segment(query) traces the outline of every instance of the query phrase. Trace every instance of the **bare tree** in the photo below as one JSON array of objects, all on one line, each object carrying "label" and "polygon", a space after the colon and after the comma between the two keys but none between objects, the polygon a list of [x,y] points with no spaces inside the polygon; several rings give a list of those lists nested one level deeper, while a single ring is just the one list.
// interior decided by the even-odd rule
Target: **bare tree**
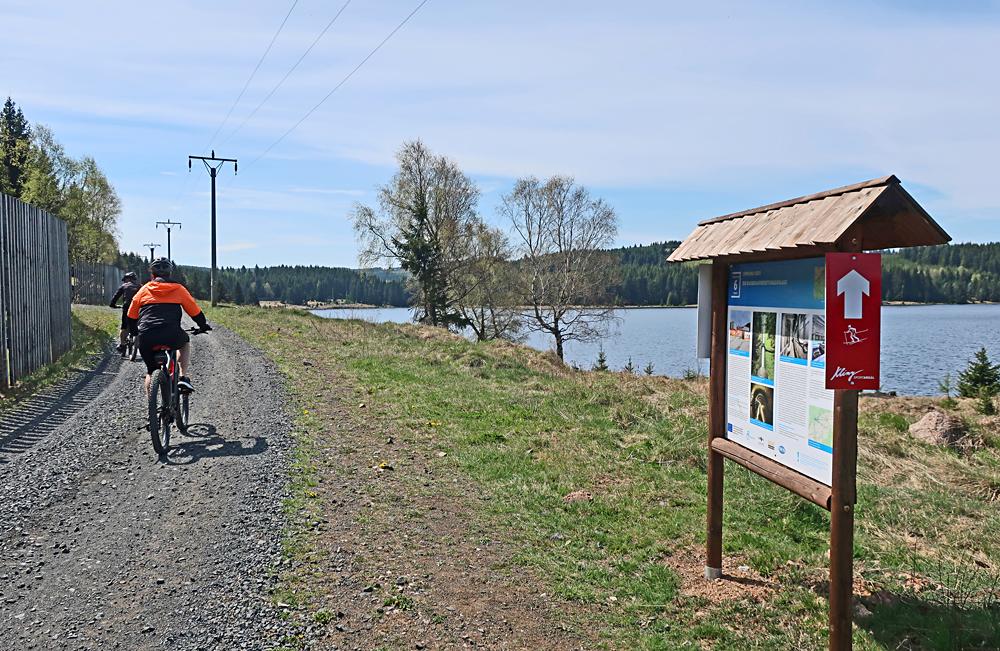
[{"label": "bare tree", "polygon": [[613,209],[601,199],[592,199],[586,189],[575,184],[572,178],[556,176],[543,183],[532,177],[518,180],[513,190],[503,198],[499,212],[509,219],[516,233],[521,301],[528,311],[527,328],[553,335],[557,355],[564,360],[564,344],[570,341],[594,341],[605,336],[614,317],[614,310],[606,306],[608,289],[614,280],[612,256],[603,250],[612,244],[617,233],[617,218]]},{"label": "bare tree", "polygon": [[522,327],[523,318],[516,289],[517,271],[510,261],[511,249],[508,239],[501,230],[482,224],[475,237],[471,254],[471,263],[460,277],[459,281],[465,289],[465,298],[458,307],[479,341],[498,339],[516,339]]},{"label": "bare tree", "polygon": [[462,303],[470,288],[455,281],[469,265],[476,235],[483,225],[477,213],[479,189],[453,162],[442,156],[435,156],[421,141],[404,143],[397,155],[399,169],[389,184],[378,189],[378,208],[357,204],[353,213],[354,229],[363,246],[359,257],[362,263],[373,265],[384,263],[391,267],[397,264],[411,274],[418,320],[437,326],[460,327],[468,324],[457,306]]}]

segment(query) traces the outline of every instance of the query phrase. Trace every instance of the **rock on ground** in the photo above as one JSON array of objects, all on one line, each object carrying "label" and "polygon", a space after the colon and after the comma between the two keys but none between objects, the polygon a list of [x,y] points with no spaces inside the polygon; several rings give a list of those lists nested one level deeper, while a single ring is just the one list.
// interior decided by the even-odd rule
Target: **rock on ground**
[{"label": "rock on ground", "polygon": [[909,426],[909,434],[922,441],[933,445],[946,446],[955,446],[966,436],[966,428],[964,423],[960,418],[935,410],[928,413],[918,421]]}]

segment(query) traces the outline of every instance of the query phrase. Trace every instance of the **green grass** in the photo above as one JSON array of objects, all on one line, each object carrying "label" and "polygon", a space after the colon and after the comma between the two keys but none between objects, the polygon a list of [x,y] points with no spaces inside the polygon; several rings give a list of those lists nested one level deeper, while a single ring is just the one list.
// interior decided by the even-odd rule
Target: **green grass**
[{"label": "green grass", "polygon": [[112,338],[117,336],[121,314],[108,308],[74,307],[71,315],[72,321],[72,348],[54,363],[37,370],[0,396],[0,413],[11,409],[24,400],[65,377],[69,371],[80,364],[89,357],[101,351],[106,343]]},{"label": "green grass", "polygon": [[[414,326],[323,320],[297,312],[242,309],[220,311],[217,317],[262,348],[287,370],[291,391],[304,401],[312,390],[299,365],[304,355],[368,396],[370,414],[380,414],[410,436],[419,437],[446,453],[489,499],[473,501],[486,528],[514,540],[518,562],[540,579],[541,589],[584,608],[587,628],[596,629],[609,647],[653,649],[700,648],[819,648],[825,646],[826,601],[823,597],[829,514],[732,463],[726,466],[725,552],[782,586],[760,603],[738,599],[715,604],[683,594],[671,557],[679,549],[700,553],[705,539],[706,398],[703,382],[570,371],[547,355],[507,343],[479,344]],[[871,587],[895,595],[855,629],[855,646],[860,649],[893,649],[911,637],[923,649],[959,649],[948,627],[962,628],[960,643],[1000,647],[1000,633],[974,621],[1000,612],[948,607],[938,619],[920,615],[938,607],[906,586],[918,558],[934,558],[944,568],[972,568],[980,576],[995,576],[1000,555],[1000,508],[987,497],[999,461],[994,447],[967,455],[924,447],[908,439],[906,417],[889,412],[863,418],[856,543],[856,573]],[[575,490],[589,490],[593,500],[567,503],[563,497]]]}]

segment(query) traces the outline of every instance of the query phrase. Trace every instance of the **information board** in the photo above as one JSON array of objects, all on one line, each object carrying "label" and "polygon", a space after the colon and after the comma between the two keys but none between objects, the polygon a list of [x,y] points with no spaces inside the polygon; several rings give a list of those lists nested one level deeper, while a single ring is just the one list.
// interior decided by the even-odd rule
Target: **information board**
[{"label": "information board", "polygon": [[728,343],[726,389],[727,438],[753,451],[770,458],[802,474],[829,485],[832,479],[833,411],[834,392],[825,388],[826,344],[825,302],[826,284],[824,258],[733,265],[730,269],[728,292]]}]

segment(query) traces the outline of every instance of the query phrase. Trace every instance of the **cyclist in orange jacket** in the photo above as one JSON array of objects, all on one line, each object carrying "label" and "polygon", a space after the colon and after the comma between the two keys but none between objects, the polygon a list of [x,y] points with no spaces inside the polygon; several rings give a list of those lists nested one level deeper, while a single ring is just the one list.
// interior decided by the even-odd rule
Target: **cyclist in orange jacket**
[{"label": "cyclist in orange jacket", "polygon": [[181,391],[192,392],[194,387],[186,373],[189,367],[190,355],[190,338],[181,326],[182,309],[192,318],[201,330],[206,332],[212,330],[203,312],[185,287],[171,280],[174,265],[166,258],[160,258],[150,264],[151,279],[137,292],[130,305],[127,315],[131,322],[137,322],[137,347],[147,368],[145,385],[148,396],[153,373],[158,367],[154,346],[169,346],[179,351],[179,376],[178,384]]}]

